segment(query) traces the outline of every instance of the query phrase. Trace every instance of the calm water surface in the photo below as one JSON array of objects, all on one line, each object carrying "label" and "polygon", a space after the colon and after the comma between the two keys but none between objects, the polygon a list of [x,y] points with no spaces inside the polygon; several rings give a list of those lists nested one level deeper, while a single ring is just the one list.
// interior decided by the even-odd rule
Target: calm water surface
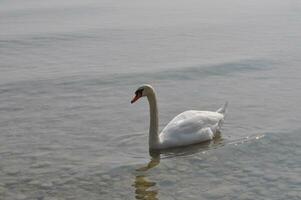
[{"label": "calm water surface", "polygon": [[[196,1],[165,0],[161,1],[131,0],[72,1],[2,0],[0,6],[0,199],[45,200],[87,199],[260,199],[301,199],[301,93],[301,44],[301,2],[297,0],[248,0]],[[132,106],[130,100],[136,88],[143,83],[151,83],[157,90],[158,96],[161,128],[178,113],[189,109],[216,110],[227,100],[229,104],[229,112],[220,137],[211,142],[149,155],[148,149],[148,107],[145,99]]]}]

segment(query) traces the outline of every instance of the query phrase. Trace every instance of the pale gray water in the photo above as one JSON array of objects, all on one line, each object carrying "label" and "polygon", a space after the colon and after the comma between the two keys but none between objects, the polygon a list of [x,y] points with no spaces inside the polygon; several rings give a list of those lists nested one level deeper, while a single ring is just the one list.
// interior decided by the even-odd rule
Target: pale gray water
[{"label": "pale gray water", "polygon": [[[79,199],[275,199],[301,199],[301,109],[300,105],[301,99],[301,2],[297,0],[229,0],[181,1],[177,0],[149,1],[144,0],[58,1],[29,0],[25,1],[5,0],[0,3],[0,199],[52,200]],[[148,125],[148,107],[145,99],[132,106],[130,100],[136,88],[143,83],[151,83],[157,90],[158,96],[161,128],[174,116],[186,109],[215,110],[227,100],[229,104],[229,112],[220,138],[212,142],[164,152],[160,155],[149,156],[147,139]]]}]

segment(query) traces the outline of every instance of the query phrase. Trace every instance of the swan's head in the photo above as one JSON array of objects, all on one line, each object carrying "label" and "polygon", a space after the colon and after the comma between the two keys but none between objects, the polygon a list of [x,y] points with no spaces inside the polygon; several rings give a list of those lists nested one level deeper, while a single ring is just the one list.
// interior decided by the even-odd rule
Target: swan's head
[{"label": "swan's head", "polygon": [[146,96],[152,95],[154,94],[154,90],[152,86],[150,85],[145,84],[145,85],[140,86],[135,92],[135,95],[131,101],[131,103],[137,102],[136,101],[140,98]]}]

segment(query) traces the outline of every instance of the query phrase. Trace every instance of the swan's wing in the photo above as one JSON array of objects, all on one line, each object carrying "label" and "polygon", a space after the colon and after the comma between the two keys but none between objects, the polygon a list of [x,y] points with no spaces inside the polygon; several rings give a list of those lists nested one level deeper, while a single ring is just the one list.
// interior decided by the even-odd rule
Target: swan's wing
[{"label": "swan's wing", "polygon": [[209,129],[219,123],[219,121],[223,119],[224,116],[220,113],[207,111],[201,111],[189,110],[191,111],[186,111],[178,115],[170,121],[167,125],[162,131],[159,138],[163,141],[180,141],[184,142],[185,140],[189,141],[194,140],[198,140],[202,134],[209,134]]},{"label": "swan's wing", "polygon": [[175,129],[182,132],[183,133],[189,133],[193,132],[193,130],[212,126],[219,122],[222,118],[223,120],[223,115],[219,113],[215,112],[205,111],[200,111],[190,110],[182,113],[173,118],[166,126],[162,131],[162,132],[166,132],[167,130],[171,130]]}]

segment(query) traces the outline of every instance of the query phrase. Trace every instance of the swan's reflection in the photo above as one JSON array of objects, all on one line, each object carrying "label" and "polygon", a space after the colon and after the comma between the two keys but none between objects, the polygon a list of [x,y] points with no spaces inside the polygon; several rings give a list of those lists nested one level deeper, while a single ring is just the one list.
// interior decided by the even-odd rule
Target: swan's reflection
[{"label": "swan's reflection", "polygon": [[159,164],[160,162],[160,156],[153,156],[150,161],[146,166],[141,167],[137,169],[136,170],[138,174],[135,177],[135,181],[133,185],[135,188],[135,198],[139,200],[158,200],[157,196],[158,194],[158,190],[159,189],[155,188],[156,184],[156,182],[151,181],[147,178],[147,174],[146,173],[149,169],[153,168]]},{"label": "swan's reflection", "polygon": [[211,141],[186,147],[170,149],[161,151],[150,151],[151,160],[144,166],[137,168],[136,171],[135,180],[132,186],[135,188],[135,198],[138,200],[158,200],[158,195],[159,189],[156,182],[152,181],[148,178],[148,171],[153,168],[157,166],[160,162],[161,156],[162,159],[167,158],[181,156],[191,155],[197,153],[206,151],[210,149],[216,148],[224,145],[223,139],[220,136],[215,138]]}]

